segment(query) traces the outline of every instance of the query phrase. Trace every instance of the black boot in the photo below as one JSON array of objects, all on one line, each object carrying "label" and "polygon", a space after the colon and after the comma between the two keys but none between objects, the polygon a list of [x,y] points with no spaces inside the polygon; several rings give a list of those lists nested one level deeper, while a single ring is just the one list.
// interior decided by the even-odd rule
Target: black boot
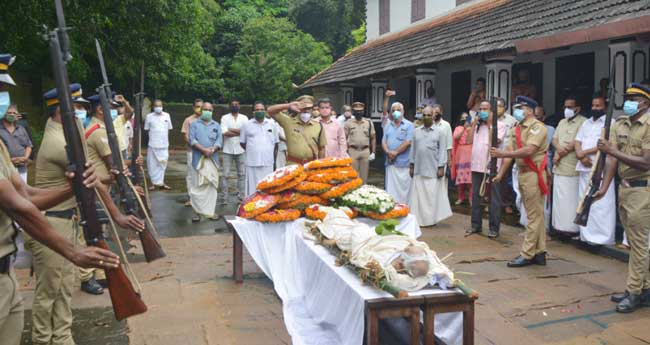
[{"label": "black boot", "polygon": [[497,238],[499,236],[499,232],[494,230],[489,230],[488,235],[486,235],[490,238]]},{"label": "black boot", "polygon": [[616,307],[616,311],[620,313],[629,313],[633,312],[641,307],[641,294],[634,294],[630,293],[627,297],[620,302]]},{"label": "black boot", "polygon": [[535,255],[532,260],[534,264],[544,266],[546,266],[546,252],[542,252]]},{"label": "black boot", "polygon": [[650,289],[643,289],[641,293],[641,303],[643,307],[650,307]]},{"label": "black boot", "polygon": [[521,267],[528,266],[533,264],[533,261],[529,259],[524,258],[524,257],[520,255],[506,264],[509,267]]},{"label": "black boot", "polygon": [[627,290],[622,294],[616,295],[612,295],[610,298],[611,301],[617,303],[619,303],[629,296],[629,292]]},{"label": "black boot", "polygon": [[103,288],[93,277],[89,280],[81,283],[81,290],[89,294],[96,295],[100,295],[104,293]]}]

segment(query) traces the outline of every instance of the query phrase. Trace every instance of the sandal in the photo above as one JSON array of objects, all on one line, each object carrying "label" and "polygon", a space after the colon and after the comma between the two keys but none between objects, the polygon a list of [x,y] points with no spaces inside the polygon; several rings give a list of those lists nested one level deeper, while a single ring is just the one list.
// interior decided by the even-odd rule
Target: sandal
[{"label": "sandal", "polygon": [[171,190],[171,187],[167,186],[169,185],[163,184],[164,185],[160,186],[160,189],[163,190]]},{"label": "sandal", "polygon": [[195,214],[192,218],[192,220],[191,218],[192,223],[196,223],[200,222],[201,219],[199,215]]}]

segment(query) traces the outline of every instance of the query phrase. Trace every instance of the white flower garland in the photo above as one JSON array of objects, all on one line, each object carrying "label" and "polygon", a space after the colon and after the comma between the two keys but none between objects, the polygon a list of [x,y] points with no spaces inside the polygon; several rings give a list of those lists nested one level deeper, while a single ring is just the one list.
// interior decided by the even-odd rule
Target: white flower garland
[{"label": "white flower garland", "polygon": [[384,190],[371,185],[365,185],[345,195],[341,198],[341,202],[346,206],[353,207],[363,212],[371,211],[377,213],[383,214],[388,212],[394,208],[395,202],[393,198]]}]

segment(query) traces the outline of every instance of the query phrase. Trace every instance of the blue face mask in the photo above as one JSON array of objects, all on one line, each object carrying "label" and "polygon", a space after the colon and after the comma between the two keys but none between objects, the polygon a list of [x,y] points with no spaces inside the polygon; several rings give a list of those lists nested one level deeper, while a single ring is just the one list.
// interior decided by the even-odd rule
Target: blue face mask
[{"label": "blue face mask", "polygon": [[75,110],[75,116],[79,119],[83,121],[87,118],[87,111],[85,110]]},{"label": "blue face mask", "polygon": [[489,115],[490,114],[486,111],[480,111],[478,114],[480,119],[483,121],[486,121],[488,119]]},{"label": "blue face mask", "polygon": [[639,102],[637,101],[626,100],[624,103],[623,110],[624,114],[628,116],[633,116],[638,113],[638,110]]},{"label": "blue face mask", "polygon": [[393,119],[395,120],[399,120],[401,118],[402,114],[400,111],[394,111],[393,114]]},{"label": "blue face mask", "polygon": [[84,128],[87,128],[92,120],[92,118],[87,117],[82,120],[82,125],[83,123]]},{"label": "blue face mask", "polygon": [[521,122],[524,118],[525,117],[523,109],[515,109],[513,113],[513,117],[519,122]]},{"label": "blue face mask", "polygon": [[4,118],[7,111],[11,103],[9,93],[7,92],[0,92],[0,121]]},{"label": "blue face mask", "polygon": [[115,120],[116,119],[118,115],[118,111],[115,109],[111,109],[110,112],[111,117],[114,122]]}]

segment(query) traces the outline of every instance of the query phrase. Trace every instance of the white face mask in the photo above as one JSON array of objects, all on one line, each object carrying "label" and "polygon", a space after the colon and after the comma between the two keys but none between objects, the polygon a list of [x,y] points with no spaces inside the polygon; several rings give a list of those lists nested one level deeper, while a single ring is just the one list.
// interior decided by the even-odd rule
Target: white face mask
[{"label": "white face mask", "polygon": [[300,116],[301,120],[306,123],[311,119],[311,113],[301,113]]},{"label": "white face mask", "polygon": [[564,113],[564,117],[567,119],[569,119],[575,116],[575,111],[569,108],[565,108]]},{"label": "white face mask", "polygon": [[161,107],[154,107],[154,112],[158,114],[162,113],[163,108]]}]

